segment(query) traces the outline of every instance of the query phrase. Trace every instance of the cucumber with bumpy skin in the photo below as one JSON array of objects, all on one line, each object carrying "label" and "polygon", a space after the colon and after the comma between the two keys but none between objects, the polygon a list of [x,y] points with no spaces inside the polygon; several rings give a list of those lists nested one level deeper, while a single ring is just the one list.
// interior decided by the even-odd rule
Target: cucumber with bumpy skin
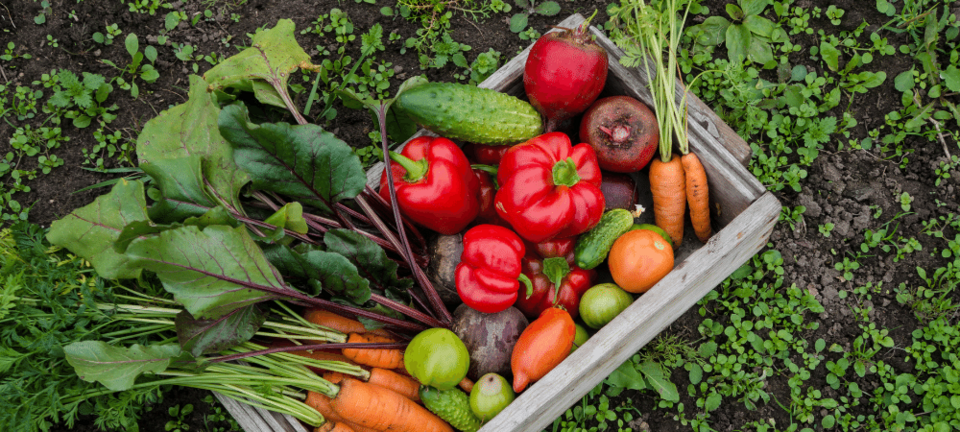
[{"label": "cucumber with bumpy skin", "polygon": [[465,432],[477,432],[483,424],[472,411],[469,404],[469,399],[466,393],[455,387],[447,390],[441,390],[428,386],[421,386],[419,393],[421,400],[426,408],[458,430]]},{"label": "cucumber with bumpy skin", "polygon": [[614,209],[605,213],[595,227],[578,239],[574,249],[575,264],[582,269],[593,269],[602,263],[606,258],[613,244],[617,238],[632,228],[634,220],[633,215],[626,209]]},{"label": "cucumber with bumpy skin", "polygon": [[426,83],[403,92],[395,102],[398,107],[424,128],[438,134],[443,137],[481,144],[496,145],[514,144],[525,141],[543,133],[542,118],[532,105],[515,97],[489,89],[454,83]]}]

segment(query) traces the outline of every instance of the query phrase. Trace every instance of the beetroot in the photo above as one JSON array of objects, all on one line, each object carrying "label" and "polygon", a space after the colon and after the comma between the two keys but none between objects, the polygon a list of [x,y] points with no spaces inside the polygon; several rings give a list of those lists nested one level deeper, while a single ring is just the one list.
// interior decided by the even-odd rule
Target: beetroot
[{"label": "beetroot", "polygon": [[596,152],[600,168],[609,171],[625,173],[638,171],[646,166],[652,159],[659,143],[659,129],[655,115],[645,104],[628,96],[613,96],[597,100],[585,113],[580,125],[580,140],[589,143]]},{"label": "beetroot", "polygon": [[558,32],[547,33],[534,43],[525,64],[523,80],[526,93],[530,102],[546,119],[545,132],[556,131],[559,123],[586,110],[598,96],[605,85],[608,67],[607,52],[595,43],[587,28],[589,19],[574,30],[564,29]]},{"label": "beetroot", "polygon": [[636,183],[633,178],[626,174],[609,172],[602,172],[602,182],[600,187],[605,199],[605,211],[617,208],[626,209],[631,211],[635,210],[636,205],[638,201],[638,189]]}]

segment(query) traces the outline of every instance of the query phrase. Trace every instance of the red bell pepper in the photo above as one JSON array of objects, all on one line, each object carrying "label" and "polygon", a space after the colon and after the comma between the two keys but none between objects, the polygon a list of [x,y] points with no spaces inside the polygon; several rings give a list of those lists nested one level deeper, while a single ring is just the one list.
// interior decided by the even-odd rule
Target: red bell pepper
[{"label": "red bell pepper", "polygon": [[532,289],[525,292],[524,287],[520,287],[520,291],[515,306],[531,320],[536,319],[543,311],[553,307],[563,307],[574,318],[578,317],[580,299],[587,290],[592,287],[597,278],[597,272],[593,270],[585,270],[578,267],[569,265],[563,257],[554,257],[541,260],[533,258],[528,255],[522,260],[523,272],[531,281]]},{"label": "red bell pepper", "polygon": [[463,150],[468,159],[474,163],[486,165],[498,165],[500,162],[504,154],[508,151],[511,146],[507,145],[489,145],[470,143],[464,146]]},{"label": "red bell pepper", "polygon": [[567,237],[563,238],[557,238],[534,244],[530,243],[526,244],[527,250],[527,256],[536,259],[543,259],[557,257],[564,258],[568,264],[573,265],[575,257],[575,248],[577,237]]},{"label": "red bell pepper", "polygon": [[[422,136],[414,139],[407,143],[401,153],[390,152],[392,174],[400,209],[405,215],[418,224],[443,234],[450,235],[461,231],[474,220],[480,210],[479,199],[479,181],[462,151],[455,143],[446,138]],[[390,202],[386,171],[383,172],[379,193],[386,201]]]},{"label": "red bell pepper", "polygon": [[551,132],[539,136],[511,148],[504,156],[499,166],[497,179],[500,186],[495,199],[496,207],[501,217],[508,222],[521,237],[535,243],[555,238],[575,236],[587,231],[598,223],[603,213],[605,201],[600,189],[601,175],[595,151],[590,145],[583,143],[573,147],[565,133]]},{"label": "red bell pepper", "polygon": [[527,279],[521,272],[521,260],[525,253],[525,247],[521,239],[513,232],[502,226],[483,224],[471,228],[464,234],[461,260],[455,271],[455,282],[458,294],[466,305],[478,311],[486,313],[495,313],[506,309],[512,305],[518,297],[519,281]]},{"label": "red bell pepper", "polygon": [[494,205],[494,201],[496,190],[495,180],[488,170],[494,167],[479,167],[474,164],[473,170],[479,181],[479,202],[480,208],[479,213],[475,221],[478,224],[488,224],[499,225],[509,227],[507,223],[500,218]]}]

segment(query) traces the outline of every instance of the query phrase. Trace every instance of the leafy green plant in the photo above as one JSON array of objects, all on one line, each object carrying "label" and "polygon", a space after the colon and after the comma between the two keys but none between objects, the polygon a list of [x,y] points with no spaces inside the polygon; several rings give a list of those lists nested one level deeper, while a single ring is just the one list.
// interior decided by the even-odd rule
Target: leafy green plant
[{"label": "leafy green plant", "polygon": [[182,407],[178,404],[168,408],[168,415],[174,419],[165,422],[164,429],[165,431],[174,432],[185,432],[190,430],[189,424],[186,421],[186,417],[193,413],[194,408],[192,404],[186,404]]},{"label": "leafy green plant", "polygon": [[802,227],[804,226],[802,214],[806,211],[806,206],[799,205],[791,209],[789,206],[784,206],[781,210],[779,221],[786,222],[790,225],[791,230],[795,231],[798,225]]},{"label": "leafy green plant", "polygon": [[96,32],[92,35],[92,38],[95,42],[106,45],[112,45],[116,37],[120,36],[122,33],[117,24],[112,24],[106,25],[105,32],[106,33]]},{"label": "leafy green plant", "polygon": [[62,68],[56,76],[56,84],[52,86],[54,93],[46,103],[65,113],[63,117],[72,119],[73,125],[78,128],[87,128],[93,119],[101,118],[104,124],[108,124],[116,118],[116,114],[110,112],[118,109],[116,105],[107,106],[103,105],[113,88],[102,75],[84,72],[82,81],[72,72]]},{"label": "leafy green plant", "polygon": [[[159,73],[155,68],[152,63],[156,61],[157,55],[157,50],[152,46],[148,46],[141,52],[139,48],[139,39],[135,33],[129,33],[125,40],[125,47],[128,53],[131,57],[131,62],[123,67],[121,67],[109,60],[103,59],[101,62],[117,69],[122,73],[113,80],[121,89],[130,91],[132,97],[137,98],[139,95],[139,87],[136,81],[139,79],[146,83],[154,83],[159,77]],[[149,60],[151,64],[143,64],[144,59]],[[124,76],[129,74],[129,78],[125,79]]]},{"label": "leafy green plant", "polygon": [[839,271],[843,272],[843,278],[848,281],[853,279],[853,272],[859,269],[861,265],[856,257],[852,260],[848,257],[844,257],[842,261],[834,263],[834,268]]},{"label": "leafy green plant", "polygon": [[825,13],[830,20],[833,25],[838,25],[841,23],[841,19],[846,12],[842,9],[838,8],[834,5],[830,5],[827,9]]},{"label": "leafy green plant", "polygon": [[687,34],[693,36],[698,44],[705,45],[719,45],[725,43],[728,53],[728,57],[731,62],[753,61],[765,68],[772,68],[776,66],[772,48],[770,43],[783,41],[787,38],[786,34],[777,24],[762,16],[770,1],[766,0],[738,0],[736,4],[726,4],[726,11],[731,20],[720,16],[710,16],[701,24],[690,26],[687,30]]},{"label": "leafy green plant", "polygon": [[169,3],[166,3],[162,0],[121,0],[121,2],[127,5],[130,12],[133,12],[143,14],[155,15],[160,9],[168,9],[171,7]]},{"label": "leafy green plant", "polygon": [[818,225],[818,230],[822,236],[829,238],[831,235],[831,233],[835,226],[836,225],[830,222],[826,222],[828,223]]},{"label": "leafy green plant", "polygon": [[[9,62],[15,59],[21,58],[27,60],[33,57],[28,53],[18,54],[20,53],[15,52],[16,48],[16,44],[12,41],[9,41],[6,46],[4,50],[2,55],[0,55],[0,60]],[[8,67],[13,68],[13,65]]]},{"label": "leafy green plant", "polygon": [[[398,15],[411,22],[417,23],[420,27],[416,32],[416,36],[407,38],[401,51],[401,55],[408,49],[413,49],[417,52],[421,69],[444,67],[450,61],[461,61],[453,58],[470,49],[468,45],[455,41],[450,34],[451,21],[454,12],[461,13],[469,19],[476,21],[482,18],[487,18],[493,13],[511,11],[510,5],[501,0],[398,0],[397,5]],[[467,62],[464,57],[459,67],[466,67]]]},{"label": "leafy green plant", "polygon": [[42,0],[40,3],[41,9],[39,14],[33,18],[36,25],[41,25],[45,23],[47,19],[47,15],[52,13],[52,9],[49,0]]},{"label": "leafy green plant", "polygon": [[514,0],[519,12],[514,13],[510,19],[510,30],[515,33],[520,33],[526,29],[528,25],[529,17],[536,14],[547,16],[554,16],[558,14],[561,9],[559,4],[554,1],[543,1],[538,4],[533,0]]}]

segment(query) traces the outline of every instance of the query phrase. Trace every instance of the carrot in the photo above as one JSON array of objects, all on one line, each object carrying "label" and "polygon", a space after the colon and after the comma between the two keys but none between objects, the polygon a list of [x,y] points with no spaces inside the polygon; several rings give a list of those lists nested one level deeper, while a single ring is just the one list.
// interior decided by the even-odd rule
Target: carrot
[{"label": "carrot", "polygon": [[475,383],[467,377],[464,377],[459,384],[459,386],[462,390],[468,394],[471,392],[473,387]]},{"label": "carrot", "polygon": [[329,422],[339,422],[344,420],[334,409],[331,405],[331,398],[323,394],[315,392],[308,391],[307,397],[305,403],[319,412]]},{"label": "carrot", "polygon": [[314,351],[299,350],[297,351],[291,351],[289,353],[322,361],[342,361],[351,364],[358,364],[337,351],[312,350]]},{"label": "carrot", "polygon": [[309,392],[305,403],[315,409],[323,415],[327,423],[343,423],[348,426],[356,432],[379,432],[379,430],[360,426],[341,417],[331,406],[331,398],[325,395],[314,392]]},{"label": "carrot", "polygon": [[435,415],[411,400],[391,390],[352,379],[347,379],[342,382],[338,393],[330,402],[330,406],[341,416],[349,419],[352,423],[362,426],[381,430],[403,432],[453,432],[452,427]]},{"label": "carrot", "polygon": [[303,316],[306,320],[314,324],[337,330],[345,334],[354,333],[364,333],[366,332],[389,336],[389,333],[382,329],[371,330],[367,330],[361,322],[326,310],[316,308],[306,309]]},{"label": "carrot", "polygon": [[[346,348],[342,350],[344,356],[361,365],[386,369],[394,369],[403,367],[403,351],[399,349],[354,349]],[[388,343],[397,342],[394,339],[369,333],[351,333],[348,339],[348,343]]]},{"label": "carrot", "polygon": [[706,242],[712,234],[712,229],[710,223],[709,192],[706,173],[698,157],[693,153],[687,153],[681,157],[685,177],[686,189],[686,198],[690,208],[690,215],[692,224],[698,239],[702,242]]},{"label": "carrot", "polygon": [[654,207],[655,224],[668,233],[673,241],[674,250],[680,247],[683,235],[685,206],[686,208],[686,190],[683,166],[680,156],[673,154],[669,162],[663,162],[658,158],[653,160],[650,166],[650,181]]},{"label": "carrot", "polygon": [[356,432],[354,429],[341,422],[328,422],[326,423],[316,428],[315,428],[314,432]]},{"label": "carrot", "polygon": [[348,375],[337,372],[327,371],[322,372],[322,378],[330,382],[335,384],[339,384],[342,380],[348,376]]},{"label": "carrot", "polygon": [[420,403],[419,391],[420,383],[410,377],[398,374],[390,370],[372,367],[368,383],[392,390],[416,402]]}]

